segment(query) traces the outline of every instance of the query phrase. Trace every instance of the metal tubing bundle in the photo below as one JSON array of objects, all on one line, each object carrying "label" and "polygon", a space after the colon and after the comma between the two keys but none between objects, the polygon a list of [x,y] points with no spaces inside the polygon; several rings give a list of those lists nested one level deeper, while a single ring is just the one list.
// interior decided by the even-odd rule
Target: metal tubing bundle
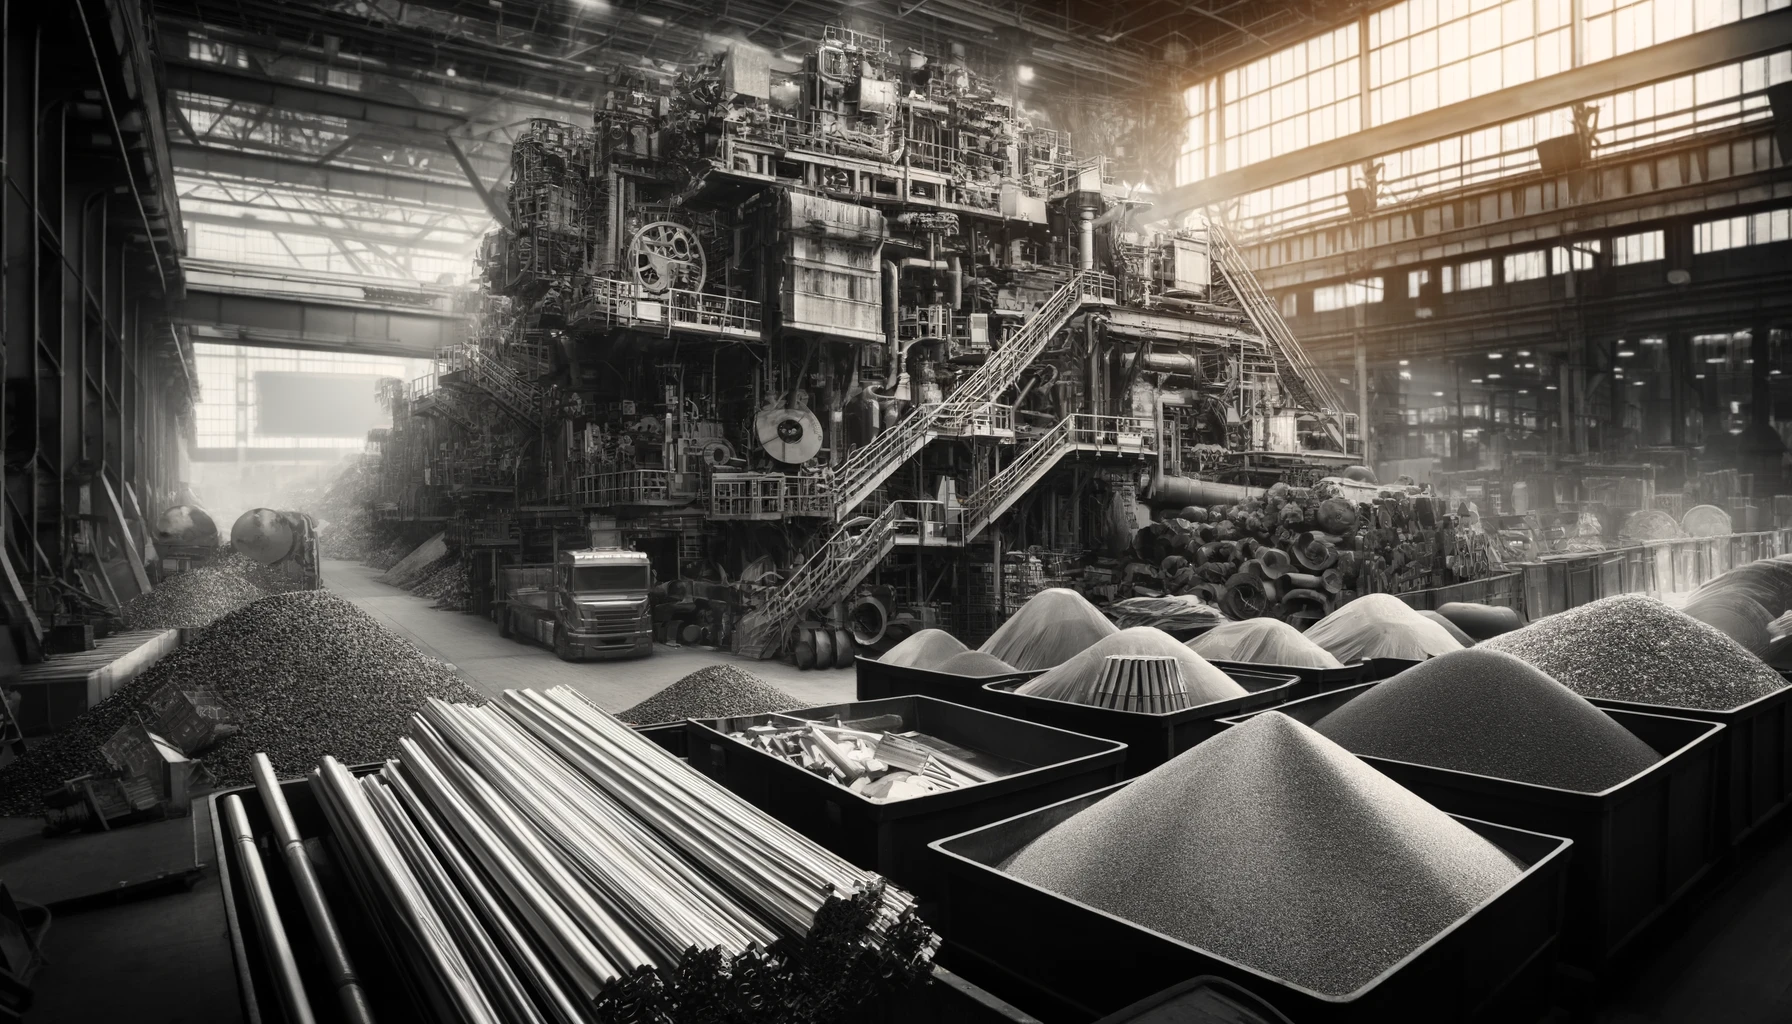
[{"label": "metal tubing bundle", "polygon": [[417,1000],[442,1020],[565,1023],[830,1020],[873,997],[925,977],[938,940],[916,918],[912,898],[835,856],[726,791],[572,691],[506,691],[501,704],[481,707],[434,702],[415,716],[396,760],[360,780],[328,757],[311,779],[340,844],[354,887]]},{"label": "metal tubing bundle", "polygon": [[1173,657],[1111,655],[1106,658],[1089,703],[1095,706],[1155,714],[1183,710],[1189,706],[1187,687],[1178,663]]}]

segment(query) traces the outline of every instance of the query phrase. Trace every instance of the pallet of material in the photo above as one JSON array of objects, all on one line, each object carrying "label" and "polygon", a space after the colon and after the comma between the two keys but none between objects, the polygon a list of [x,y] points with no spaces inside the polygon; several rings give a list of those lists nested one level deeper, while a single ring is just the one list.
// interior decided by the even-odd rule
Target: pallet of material
[{"label": "pallet of material", "polygon": [[176,629],[119,632],[96,642],[94,650],[70,654],[48,656],[44,662],[23,667],[14,686],[22,696],[19,712],[20,727],[27,737],[52,733],[151,667],[179,645],[182,631]]}]

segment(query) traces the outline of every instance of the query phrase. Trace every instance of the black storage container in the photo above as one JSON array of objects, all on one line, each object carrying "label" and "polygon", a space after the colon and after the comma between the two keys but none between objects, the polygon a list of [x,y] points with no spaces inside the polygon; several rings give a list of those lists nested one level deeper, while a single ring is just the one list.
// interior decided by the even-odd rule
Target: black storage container
[{"label": "black storage container", "polygon": [[1719,812],[1717,824],[1722,843],[1738,845],[1792,801],[1792,687],[1787,687],[1733,709],[1713,710],[1592,698],[1592,703],[1603,708],[1672,716],[1726,725],[1719,742]]},{"label": "black storage container", "polygon": [[1293,675],[1277,675],[1243,669],[1227,673],[1249,692],[1242,696],[1190,707],[1179,711],[1156,713],[1097,707],[1073,702],[1012,692],[1019,682],[987,683],[985,706],[1005,714],[1059,728],[1118,741],[1127,745],[1125,777],[1130,778],[1145,773],[1224,729],[1218,719],[1283,703],[1295,698],[1298,681]]},{"label": "black storage container", "polygon": [[[293,779],[280,785],[301,835],[312,848],[319,878],[378,1020],[399,1021],[417,1020],[417,1009],[388,950],[361,912],[353,892],[315,852],[320,849],[330,857],[336,856],[330,826],[306,781]],[[279,1024],[286,1019],[278,1000],[268,954],[261,941],[246,893],[236,844],[225,838],[217,801],[233,793],[241,797],[244,809],[258,837],[271,835],[271,826],[258,792],[251,786],[212,794],[213,839],[244,1024]],[[908,1024],[921,1020],[952,1024],[1040,1024],[1037,1020],[966,980],[936,966],[932,983],[863,1007],[860,1018],[863,1024]],[[288,931],[318,1024],[341,1024],[345,1021],[333,989],[308,952],[306,916],[276,851],[262,849],[263,866]],[[357,776],[379,770],[377,764],[352,769]]]},{"label": "black storage container", "polygon": [[1231,676],[1238,672],[1251,672],[1282,676],[1291,675],[1297,678],[1298,684],[1288,699],[1297,699],[1360,684],[1365,681],[1365,675],[1371,665],[1368,661],[1349,664],[1335,669],[1215,660],[1209,659],[1212,664]]},{"label": "black storage container", "polygon": [[[797,831],[861,867],[881,873],[922,899],[924,911],[937,899],[940,887],[936,861],[927,855],[926,844],[936,839],[1108,785],[1120,780],[1126,745],[927,697],[909,696],[791,711],[783,714],[688,722],[690,764]],[[1031,766],[1027,770],[953,791],[884,803],[873,801],[776,756],[729,737],[726,733],[782,717],[807,720],[868,719],[882,715],[900,716],[903,731],[913,730],[968,749]]]},{"label": "black storage container", "polygon": [[856,698],[860,701],[880,700],[904,696],[925,696],[973,707],[989,708],[981,688],[986,684],[1004,681],[1021,682],[1041,674],[1044,670],[1018,671],[988,676],[969,676],[911,667],[890,665],[860,655],[856,660]]},{"label": "black storage container", "polygon": [[681,721],[634,727],[642,736],[679,758],[687,758],[688,736],[685,721]]},{"label": "black storage container", "polygon": [[[1656,750],[1663,758],[1648,769],[1602,792],[1586,793],[1366,755],[1360,759],[1444,811],[1566,837],[1574,842],[1561,947],[1563,964],[1595,975],[1708,871],[1722,851],[1713,834],[1722,727],[1709,722],[1602,708],[1611,718]],[[1310,726],[1364,693],[1373,683],[1301,700],[1274,709]],[[1238,724],[1262,712],[1228,718],[1226,725]]]},{"label": "black storage container", "polygon": [[943,922],[948,966],[1032,1013],[1058,1024],[1093,1021],[1197,976],[1215,976],[1247,988],[1292,1021],[1379,1024],[1401,1021],[1535,1020],[1547,1004],[1552,949],[1561,918],[1561,892],[1570,841],[1464,817],[1457,819],[1525,865],[1524,874],[1366,986],[1346,996],[1328,997],[1010,876],[998,866],[1045,832],[1120,788],[1112,787],[933,843],[930,848],[943,862],[947,882]]}]

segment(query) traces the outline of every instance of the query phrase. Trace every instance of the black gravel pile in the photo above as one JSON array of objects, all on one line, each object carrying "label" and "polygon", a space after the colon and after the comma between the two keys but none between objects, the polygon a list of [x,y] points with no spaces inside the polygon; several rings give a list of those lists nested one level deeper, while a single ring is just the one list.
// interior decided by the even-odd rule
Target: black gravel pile
[{"label": "black gravel pile", "polygon": [[1279,713],[1269,712],[1185,752],[1038,838],[1003,866],[1015,876],[1278,977],[1329,995],[1344,995],[1364,985],[1521,875],[1520,869],[1504,852],[1312,730]]},{"label": "black gravel pile", "polygon": [[265,750],[281,775],[303,775],[327,754],[353,765],[394,756],[411,714],[433,697],[448,701],[483,703],[485,698],[441,662],[427,656],[344,599],[323,591],[304,591],[264,598],[221,618],[57,734],[32,743],[26,755],[0,769],[0,815],[36,812],[41,794],[75,775],[107,769],[97,747],[145,709],[145,700],[165,683],[216,690],[228,705],[241,729],[197,757],[224,787],[252,783],[252,753]]},{"label": "black gravel pile", "polygon": [[1317,723],[1315,729],[1351,752],[1583,792],[1601,792],[1643,771],[1660,759],[1655,750],[1585,699],[1532,666],[1504,652],[1478,649],[1447,653],[1413,667],[1369,689]]},{"label": "black gravel pile", "polygon": [[754,715],[785,711],[803,706],[803,701],[791,696],[733,665],[717,664],[691,673],[633,707],[617,713],[618,718],[631,724],[649,725],[695,718],[700,719]]},{"label": "black gravel pile", "polygon": [[1606,598],[1540,619],[1524,628],[1484,642],[1480,648],[1510,653],[1533,665],[1584,697],[1710,710],[1735,708],[1786,687],[1785,679],[1723,632],[1642,594]]},{"label": "black gravel pile", "polygon": [[202,626],[268,595],[269,591],[251,580],[247,567],[255,564],[241,555],[221,556],[212,564],[170,576],[151,590],[128,601],[121,610],[126,627],[135,630]]},{"label": "black gravel pile", "polygon": [[371,549],[363,560],[366,565],[379,570],[389,570],[414,549],[417,544],[400,539],[390,540],[382,545]]}]

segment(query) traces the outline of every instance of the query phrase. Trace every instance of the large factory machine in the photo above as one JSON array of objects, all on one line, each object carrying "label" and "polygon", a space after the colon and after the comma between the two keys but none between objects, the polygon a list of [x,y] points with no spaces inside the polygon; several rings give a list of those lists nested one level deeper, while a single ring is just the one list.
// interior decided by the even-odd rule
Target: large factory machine
[{"label": "large factory machine", "polygon": [[1011,64],[994,74],[961,51],[921,52],[840,29],[795,63],[741,45],[673,73],[642,71],[613,78],[588,127],[536,120],[514,144],[506,226],[486,238],[472,340],[442,355],[436,372],[388,395],[400,414],[382,438],[387,508],[489,525],[531,510],[562,508],[601,526],[607,539],[644,551],[684,602],[683,634],[769,657],[809,635],[839,636],[851,606],[874,601],[880,622],[973,606],[989,595],[986,569],[1015,547],[1070,553],[1111,547],[1140,526],[1152,491],[1182,476],[1251,486],[1316,480],[1355,459],[1353,427],[1217,223],[1151,223],[1149,192],[1114,180],[1105,154],[1084,151],[1016,97]]}]

